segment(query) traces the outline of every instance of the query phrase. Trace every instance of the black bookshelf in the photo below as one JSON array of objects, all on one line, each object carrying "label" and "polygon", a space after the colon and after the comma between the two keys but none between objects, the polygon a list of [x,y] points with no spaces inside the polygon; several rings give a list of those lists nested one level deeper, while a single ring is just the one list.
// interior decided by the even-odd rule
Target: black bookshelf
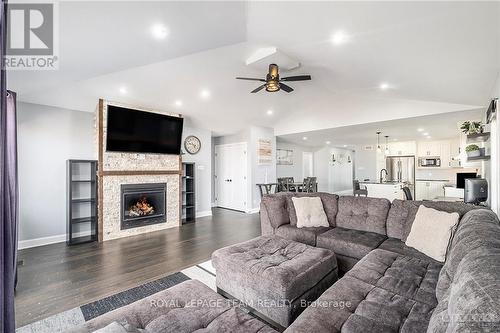
[{"label": "black bookshelf", "polygon": [[67,160],[67,232],[66,241],[68,245],[73,245],[97,241],[98,220],[97,215],[97,161],[93,160]]},{"label": "black bookshelf", "polygon": [[181,203],[182,207],[181,211],[182,215],[182,224],[192,223],[195,222],[196,209],[195,192],[195,163],[184,162],[186,163],[182,163],[182,182]]}]

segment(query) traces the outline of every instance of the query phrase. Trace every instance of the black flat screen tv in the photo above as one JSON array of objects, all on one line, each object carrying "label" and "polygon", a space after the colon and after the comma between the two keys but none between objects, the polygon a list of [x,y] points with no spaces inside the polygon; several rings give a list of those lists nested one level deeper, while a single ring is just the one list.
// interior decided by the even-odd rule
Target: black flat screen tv
[{"label": "black flat screen tv", "polygon": [[464,173],[457,173],[456,176],[456,187],[461,189],[465,188],[465,181],[466,179],[477,178],[477,173],[473,172],[466,172]]},{"label": "black flat screen tv", "polygon": [[107,124],[106,147],[106,151],[145,153],[168,154],[180,154],[183,125],[183,118],[159,114],[110,105],[108,105],[107,112]]}]

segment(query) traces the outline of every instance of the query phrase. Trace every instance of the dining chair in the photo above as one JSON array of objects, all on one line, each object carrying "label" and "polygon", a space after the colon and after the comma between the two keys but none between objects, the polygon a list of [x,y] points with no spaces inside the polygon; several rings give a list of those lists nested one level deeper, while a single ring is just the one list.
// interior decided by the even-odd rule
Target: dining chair
[{"label": "dining chair", "polygon": [[406,200],[413,200],[411,191],[409,187],[405,186],[402,189],[404,193]]},{"label": "dining chair", "polygon": [[353,195],[355,196],[359,196],[364,195],[366,198],[368,194],[368,192],[366,188],[361,188],[360,184],[358,180],[353,180]]},{"label": "dining chair", "polygon": [[312,183],[312,179],[309,177],[307,177],[303,179],[303,183],[301,187],[301,192],[308,193],[312,192],[312,186],[311,188]]}]

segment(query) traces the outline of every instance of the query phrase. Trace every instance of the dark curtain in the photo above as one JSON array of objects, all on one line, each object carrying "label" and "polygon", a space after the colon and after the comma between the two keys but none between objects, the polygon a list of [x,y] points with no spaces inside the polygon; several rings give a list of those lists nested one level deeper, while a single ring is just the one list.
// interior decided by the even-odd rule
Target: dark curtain
[{"label": "dark curtain", "polygon": [[2,1],[0,20],[0,35],[1,45],[0,50],[1,72],[1,78],[0,94],[1,102],[0,125],[0,333],[8,333],[15,332],[14,297],[14,292],[16,280],[17,238],[18,208],[17,163],[16,104],[16,97],[14,93],[7,91],[6,73],[3,62],[5,56],[7,17],[6,13],[7,1]]}]

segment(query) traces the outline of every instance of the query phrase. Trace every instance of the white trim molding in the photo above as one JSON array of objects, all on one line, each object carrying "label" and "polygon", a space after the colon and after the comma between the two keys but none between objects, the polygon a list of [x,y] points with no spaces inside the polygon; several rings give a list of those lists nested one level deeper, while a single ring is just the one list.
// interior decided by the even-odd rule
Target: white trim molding
[{"label": "white trim molding", "polygon": [[26,240],[22,240],[18,241],[18,249],[25,249],[35,247],[52,244],[56,243],[65,242],[66,240],[66,234],[63,234],[59,235],[44,237]]},{"label": "white trim molding", "polygon": [[258,206],[257,208],[253,208],[247,211],[246,213],[249,214],[259,213],[260,212],[260,208]]},{"label": "white trim molding", "polygon": [[212,216],[212,211],[210,210],[206,210],[208,211],[197,211],[196,214],[196,218],[210,216]]}]

